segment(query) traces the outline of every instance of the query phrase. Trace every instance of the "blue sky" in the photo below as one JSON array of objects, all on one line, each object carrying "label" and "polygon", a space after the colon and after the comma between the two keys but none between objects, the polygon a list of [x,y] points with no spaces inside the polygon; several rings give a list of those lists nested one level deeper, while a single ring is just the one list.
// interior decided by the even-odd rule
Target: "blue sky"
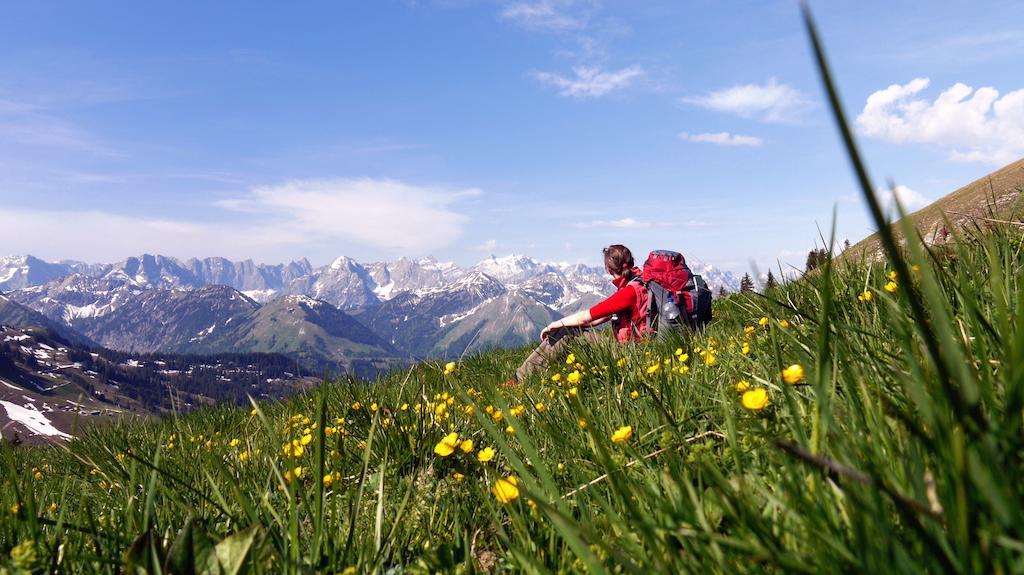
[{"label": "blue sky", "polygon": [[[430,254],[466,265],[492,254],[525,253],[546,260],[597,263],[602,245],[621,242],[642,253],[655,248],[676,248],[693,258],[739,272],[801,262],[838,209],[837,237],[858,240],[871,230],[821,93],[795,1],[616,2],[596,0],[422,1],[397,2],[218,3],[56,2],[8,3],[0,29],[0,252],[107,262],[145,252],[183,257],[219,255],[271,263],[306,257],[318,265],[344,254],[363,261]],[[1024,5],[1016,2],[812,2],[846,103],[879,186],[894,179],[904,202],[913,209],[1024,155],[1024,84],[1018,72],[1024,57]]]}]

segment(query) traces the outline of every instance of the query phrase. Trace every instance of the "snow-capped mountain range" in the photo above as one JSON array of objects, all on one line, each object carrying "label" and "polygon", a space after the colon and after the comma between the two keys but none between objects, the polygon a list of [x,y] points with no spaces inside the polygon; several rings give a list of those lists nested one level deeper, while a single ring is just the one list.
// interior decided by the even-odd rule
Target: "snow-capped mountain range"
[{"label": "snow-capped mountain range", "polygon": [[[487,347],[519,345],[533,340],[541,327],[556,318],[592,305],[614,291],[605,270],[578,264],[544,263],[526,256],[491,257],[467,268],[429,258],[364,264],[344,256],[316,269],[306,259],[286,264],[268,265],[214,258],[182,260],[158,255],[143,255],[112,264],[90,264],[72,261],[46,262],[32,256],[0,257],[0,290],[23,308],[18,314],[8,313],[23,324],[33,311],[108,347],[119,350],[190,353],[215,353],[239,350],[282,352],[317,368],[329,365],[353,366],[373,358],[390,358],[388,366],[402,357],[448,357]],[[736,290],[738,283],[732,275],[707,267],[698,268],[714,289]]]}]

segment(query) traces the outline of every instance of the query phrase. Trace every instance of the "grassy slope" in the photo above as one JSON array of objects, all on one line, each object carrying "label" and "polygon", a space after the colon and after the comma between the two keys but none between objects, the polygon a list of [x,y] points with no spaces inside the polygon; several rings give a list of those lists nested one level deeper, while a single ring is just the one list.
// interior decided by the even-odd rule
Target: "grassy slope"
[{"label": "grassy slope", "polygon": [[[918,275],[897,280],[929,304],[929,328],[912,320],[906,294],[886,292],[887,267],[852,265],[780,287],[769,299],[742,294],[716,301],[716,320],[706,333],[678,342],[631,348],[597,346],[577,349],[572,366],[560,360],[549,373],[518,388],[499,388],[526,351],[496,351],[471,357],[446,376],[439,365],[425,363],[372,385],[333,384],[283,405],[262,405],[256,414],[221,407],[155,423],[99,429],[64,449],[1,449],[0,465],[6,468],[0,494],[0,553],[34,547],[40,565],[53,567],[59,544],[64,568],[74,572],[116,572],[120,562],[195,562],[243,563],[253,573],[399,569],[395,572],[475,571],[601,571],[1008,572],[1024,555],[1024,489],[1013,478],[1024,472],[1021,410],[1024,400],[1024,336],[1015,319],[1024,302],[1021,244],[1010,231],[955,245],[954,266],[917,258]],[[439,457],[435,447],[450,431],[473,441],[471,453]],[[768,404],[761,409],[746,409],[735,387],[741,380],[766,391]],[[503,505],[492,493],[499,479],[517,475],[518,497]],[[779,371],[795,363],[806,372],[797,384],[784,383]],[[616,430],[629,424],[633,435],[625,442],[611,441]],[[930,357],[923,342],[936,337],[943,355]],[[487,446],[498,452],[490,462],[480,463],[476,455]],[[580,382],[566,382],[578,370]]]},{"label": "grassy slope", "polygon": [[[1021,193],[1024,189],[1024,158],[1008,165],[953,192],[917,211],[906,216],[929,243],[942,242],[942,230],[945,225],[944,214],[958,229],[976,221],[984,225],[984,221],[975,218],[1019,219],[1024,212],[1024,197]],[[843,258],[847,260],[859,260],[862,256],[876,262],[884,257],[878,233],[868,236],[844,252]],[[892,224],[894,232],[899,234],[900,226],[899,222]]]}]

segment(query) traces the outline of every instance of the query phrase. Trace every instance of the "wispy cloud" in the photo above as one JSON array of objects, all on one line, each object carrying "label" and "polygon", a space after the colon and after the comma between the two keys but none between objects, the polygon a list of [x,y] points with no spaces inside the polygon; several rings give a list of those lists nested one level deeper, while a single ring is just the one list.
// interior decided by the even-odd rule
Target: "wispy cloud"
[{"label": "wispy cloud", "polygon": [[638,66],[632,66],[618,70],[610,71],[603,70],[599,67],[579,66],[573,68],[573,77],[568,77],[549,72],[534,72],[533,75],[538,81],[556,88],[561,96],[577,98],[597,98],[628,87],[637,79],[644,75],[643,69]]},{"label": "wispy cloud", "polygon": [[571,0],[541,0],[529,2],[516,1],[508,3],[503,6],[499,14],[500,18],[530,30],[553,31],[559,32],[580,30],[585,27],[585,18],[572,12],[572,8],[579,3]]},{"label": "wispy cloud", "polygon": [[935,145],[947,149],[952,160],[968,162],[980,162],[998,165],[1011,162],[1024,155],[1024,88],[1001,95],[997,89],[991,87],[973,88],[962,83],[957,83],[939,94],[933,102],[919,96],[930,84],[929,78],[917,78],[904,85],[895,84],[871,94],[856,121],[859,131],[866,136],[893,143],[914,143]]},{"label": "wispy cloud", "polygon": [[44,107],[14,100],[0,100],[0,143],[13,144],[20,147],[58,149],[107,157],[118,157],[123,155],[101,141],[87,131]]},{"label": "wispy cloud", "polygon": [[687,132],[680,132],[677,137],[685,141],[697,143],[709,143],[724,146],[750,146],[757,147],[763,144],[763,139],[758,137],[736,134],[732,134],[728,132],[709,133],[691,134]]},{"label": "wispy cloud", "polygon": [[240,196],[216,202],[214,206],[235,214],[210,223],[194,220],[140,217],[104,211],[60,211],[0,209],[0,244],[12,253],[35,253],[54,257],[111,260],[142,252],[157,252],[184,257],[216,254],[228,257],[266,260],[285,259],[299,255],[334,254],[366,247],[399,255],[422,255],[450,245],[460,237],[468,218],[458,210],[458,204],[483,193],[479,190],[414,185],[392,180],[358,179],[333,179],[329,180],[298,180],[278,185],[258,187]]},{"label": "wispy cloud", "polygon": [[498,241],[495,239],[488,239],[482,243],[477,245],[472,248],[477,251],[487,252],[491,252],[495,251],[498,247]]},{"label": "wispy cloud", "polygon": [[702,96],[684,98],[683,102],[712,110],[767,122],[789,122],[798,119],[800,115],[812,106],[811,101],[798,90],[773,78],[764,84],[745,84],[710,92]]},{"label": "wispy cloud", "polygon": [[574,223],[574,227],[585,229],[588,228],[609,228],[630,229],[651,228],[654,224],[650,222],[640,221],[629,217],[615,220],[593,220],[589,222]]}]

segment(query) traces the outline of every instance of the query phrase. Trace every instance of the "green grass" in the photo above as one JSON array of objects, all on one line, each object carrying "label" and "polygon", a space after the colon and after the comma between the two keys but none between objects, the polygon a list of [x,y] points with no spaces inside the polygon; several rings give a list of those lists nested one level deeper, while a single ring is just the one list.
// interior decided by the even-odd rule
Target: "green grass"
[{"label": "green grass", "polygon": [[[847,262],[759,295],[737,295],[716,302],[716,320],[705,333],[647,346],[575,348],[573,360],[515,389],[502,387],[526,351],[498,351],[467,358],[446,376],[442,365],[423,364],[372,384],[333,383],[285,404],[259,405],[255,414],[236,409],[207,409],[157,422],[99,428],[66,447],[0,449],[4,476],[0,492],[0,556],[8,571],[193,573],[498,572],[1013,572],[1024,572],[1024,491],[1016,481],[1024,471],[1024,333],[1015,320],[1024,303],[1020,229],[996,225],[932,252],[916,242],[899,249],[888,226],[880,226],[888,264]],[[827,90],[866,199],[880,221],[881,215],[819,50]],[[471,454],[436,455],[438,443],[452,432],[475,443]],[[767,391],[768,405],[748,410],[735,386],[742,381]],[[516,476],[518,496],[502,504],[492,491],[500,479]],[[780,373],[791,364],[803,366],[803,379],[787,384]],[[481,464],[476,454],[491,446],[495,459]],[[624,425],[632,428],[628,441],[611,440]]]},{"label": "green grass", "polygon": [[[447,376],[442,365],[424,364],[369,385],[334,383],[285,404],[260,405],[256,413],[230,408],[207,409],[158,422],[98,428],[66,447],[2,449],[0,552],[4,558],[33,546],[36,569],[117,573],[125,561],[151,572],[190,572],[185,564],[222,572],[289,572],[502,570],[549,571],[920,571],[1013,572],[1021,566],[1021,489],[1013,479],[1023,470],[1024,335],[1014,319],[1024,300],[1019,239],[1009,231],[966,238],[939,262],[922,255],[895,293],[887,292],[889,266],[847,266],[779,287],[765,296],[734,296],[717,302],[717,319],[705,333],[673,342],[624,348],[612,345],[575,349],[575,366],[560,362],[546,375],[517,388],[500,388],[526,351],[495,351],[468,358]],[[769,404],[761,410],[744,409],[735,387],[740,380],[768,390]],[[474,442],[472,454],[435,455],[435,445],[450,431]],[[518,476],[519,498],[502,505],[491,492],[498,478]],[[804,380],[787,385],[779,373],[791,363],[804,367]],[[311,436],[300,457],[284,456],[282,445]],[[925,301],[927,330],[916,320],[909,298]],[[633,427],[630,441],[615,444],[610,436],[625,424]],[[475,455],[486,446],[498,451],[492,462],[480,463]],[[931,357],[925,337],[938,338],[940,357]],[[487,413],[487,405],[503,411],[500,422]],[[583,375],[574,386],[566,380],[576,370]],[[322,476],[338,477],[326,488]]]}]

